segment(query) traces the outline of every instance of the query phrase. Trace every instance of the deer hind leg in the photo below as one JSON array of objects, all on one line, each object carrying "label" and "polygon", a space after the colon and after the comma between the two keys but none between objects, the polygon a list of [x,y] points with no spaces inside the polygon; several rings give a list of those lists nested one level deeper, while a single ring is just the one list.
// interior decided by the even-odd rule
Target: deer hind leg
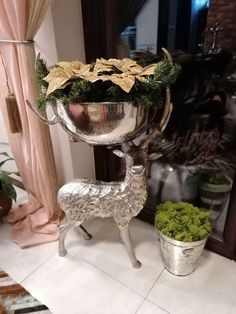
[{"label": "deer hind leg", "polygon": [[65,247],[65,239],[67,232],[74,228],[77,225],[79,225],[79,231],[83,234],[84,238],[84,239],[89,240],[93,237],[92,236],[81,224],[81,222],[75,221],[70,221],[63,225],[59,225],[59,237],[58,248],[59,256],[63,257],[64,256],[67,254],[67,251]]},{"label": "deer hind leg", "polygon": [[129,222],[125,225],[120,225],[118,222],[117,224],[120,231],[120,233],[121,239],[124,244],[129,257],[134,268],[140,268],[141,266],[141,262],[137,260],[137,259],[134,252],[131,241],[130,234],[129,226]]},{"label": "deer hind leg", "polygon": [[82,233],[85,240],[91,240],[92,239],[92,235],[81,225],[80,224],[78,231],[79,229],[80,233]]}]

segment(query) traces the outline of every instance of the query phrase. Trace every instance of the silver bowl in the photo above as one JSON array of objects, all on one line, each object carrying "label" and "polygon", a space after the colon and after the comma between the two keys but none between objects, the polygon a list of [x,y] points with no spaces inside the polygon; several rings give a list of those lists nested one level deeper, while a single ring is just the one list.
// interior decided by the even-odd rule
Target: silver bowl
[{"label": "silver bowl", "polygon": [[130,102],[107,102],[95,103],[97,102],[64,105],[58,101],[52,104],[54,111],[59,123],[65,131],[77,139],[93,145],[112,145],[121,144],[135,138],[147,127],[148,119],[148,109],[144,106],[135,106]]}]

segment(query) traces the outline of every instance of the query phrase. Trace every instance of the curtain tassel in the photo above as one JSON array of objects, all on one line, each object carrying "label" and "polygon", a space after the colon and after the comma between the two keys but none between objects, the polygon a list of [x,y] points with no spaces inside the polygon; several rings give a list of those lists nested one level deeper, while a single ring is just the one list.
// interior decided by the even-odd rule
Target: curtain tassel
[{"label": "curtain tassel", "polygon": [[14,94],[10,92],[9,92],[5,99],[8,118],[10,130],[13,133],[18,133],[22,131],[22,126],[20,116],[16,99]]},{"label": "curtain tassel", "polygon": [[7,89],[8,89],[8,94],[5,98],[7,112],[9,124],[10,129],[11,133],[18,133],[22,131],[22,126],[17,102],[15,96],[11,91],[9,85],[8,77],[7,72],[6,66],[3,59],[1,52],[0,51],[0,55],[2,60],[2,64],[4,68],[5,72]]}]

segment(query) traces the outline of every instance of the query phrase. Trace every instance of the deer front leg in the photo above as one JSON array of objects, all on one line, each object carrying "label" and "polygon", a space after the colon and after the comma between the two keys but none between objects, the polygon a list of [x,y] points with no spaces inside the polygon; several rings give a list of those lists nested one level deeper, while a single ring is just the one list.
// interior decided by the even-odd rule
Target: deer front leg
[{"label": "deer front leg", "polygon": [[58,250],[59,256],[63,257],[64,256],[67,254],[67,250],[65,248],[65,237],[68,231],[72,229],[75,226],[76,222],[77,221],[69,221],[69,222],[63,225],[60,225],[58,226],[59,230],[59,235]]},{"label": "deer front leg", "polygon": [[133,250],[130,237],[129,227],[129,223],[125,225],[121,225],[117,224],[120,231],[120,233],[121,239],[125,246],[126,250],[128,254],[132,264],[134,268],[140,268],[141,266],[141,262],[137,260],[137,259]]}]

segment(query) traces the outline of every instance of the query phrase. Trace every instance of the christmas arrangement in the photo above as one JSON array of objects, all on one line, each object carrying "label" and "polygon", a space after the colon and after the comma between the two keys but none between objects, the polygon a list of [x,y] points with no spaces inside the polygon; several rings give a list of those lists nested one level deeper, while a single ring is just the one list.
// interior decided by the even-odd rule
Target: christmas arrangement
[{"label": "christmas arrangement", "polygon": [[39,87],[39,95],[37,101],[38,108],[45,108],[47,101],[57,100],[61,101],[64,105],[72,103],[95,102],[113,102],[132,101],[135,105],[158,106],[161,93],[164,88],[175,82],[181,67],[173,63],[169,53],[163,49],[165,55],[162,61],[143,67],[136,61],[127,58],[121,59],[111,59],[107,60],[102,58],[91,64],[85,64],[79,61],[65,62],[59,62],[49,68],[39,56],[36,62],[36,76]]}]

